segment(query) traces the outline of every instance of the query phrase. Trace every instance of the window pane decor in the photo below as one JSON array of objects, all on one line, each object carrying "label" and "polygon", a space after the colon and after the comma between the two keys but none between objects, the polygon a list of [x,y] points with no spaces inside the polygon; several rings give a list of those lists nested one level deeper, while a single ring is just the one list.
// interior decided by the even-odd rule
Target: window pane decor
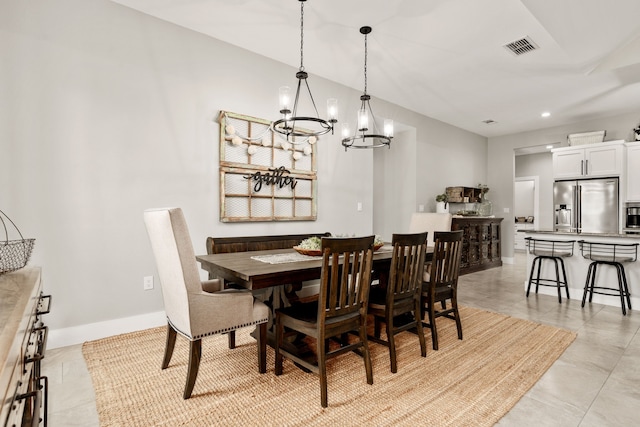
[{"label": "window pane decor", "polygon": [[316,137],[298,138],[291,144],[270,129],[270,121],[229,112],[221,111],[219,116],[220,130],[220,218],[222,222],[275,221],[317,220],[316,196],[317,190],[316,157]]}]

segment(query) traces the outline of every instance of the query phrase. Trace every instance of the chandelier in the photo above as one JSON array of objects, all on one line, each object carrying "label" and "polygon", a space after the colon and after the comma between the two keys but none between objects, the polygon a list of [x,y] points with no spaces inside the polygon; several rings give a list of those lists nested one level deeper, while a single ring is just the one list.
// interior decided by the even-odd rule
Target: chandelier
[{"label": "chandelier", "polygon": [[[320,119],[316,105],[307,80],[308,74],[305,70],[303,62],[304,32],[304,2],[307,0],[300,0],[300,66],[296,76],[298,80],[293,106],[291,106],[291,92],[289,87],[285,86],[279,88],[279,99],[281,118],[273,122],[271,127],[273,131],[285,136],[287,141],[296,144],[304,142],[314,143],[318,136],[328,133],[330,130],[333,134],[333,127],[337,120],[337,99],[331,98],[327,100],[327,106],[328,120]],[[310,116],[298,115],[298,106],[300,99],[302,85],[306,86],[312,108],[315,112],[315,116]],[[303,141],[295,140],[295,137],[304,137]],[[303,129],[297,127],[299,124]]]},{"label": "chandelier", "polygon": [[372,28],[368,26],[364,26],[360,28],[360,33],[364,35],[365,46],[364,67],[364,92],[360,97],[361,105],[357,113],[357,121],[355,130],[352,134],[348,123],[343,124],[342,131],[342,144],[345,148],[345,152],[349,148],[357,148],[361,149],[366,148],[390,147],[391,141],[393,137],[393,120],[389,119],[384,120],[383,135],[378,131],[378,127],[370,103],[370,97],[367,93],[367,35],[371,33]]}]

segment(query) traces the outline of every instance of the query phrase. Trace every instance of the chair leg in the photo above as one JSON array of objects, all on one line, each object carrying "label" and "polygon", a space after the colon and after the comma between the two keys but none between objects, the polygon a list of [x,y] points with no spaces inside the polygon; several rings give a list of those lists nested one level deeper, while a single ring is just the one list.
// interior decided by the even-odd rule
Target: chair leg
[{"label": "chair leg", "polygon": [[463,339],[462,328],[461,321],[458,308],[457,299],[457,295],[455,291],[453,297],[451,301],[454,315],[457,329],[458,339],[461,340]]},{"label": "chair leg", "polygon": [[176,339],[177,333],[168,323],[167,328],[167,334],[166,339],[165,352],[161,368],[166,369],[170,362],[175,346]]},{"label": "chair leg", "polygon": [[537,256],[532,262],[531,270],[530,272],[528,284],[526,293],[526,297],[528,297],[530,292],[532,282],[535,269],[536,261],[540,260],[539,259]]},{"label": "chair leg", "polygon": [[568,281],[564,262],[562,258],[559,258],[559,261],[561,266],[564,283],[564,285],[566,293],[567,300],[571,299],[570,298],[569,293]]},{"label": "chair leg", "polygon": [[625,271],[623,266],[621,264],[621,270],[623,282],[624,289],[629,310],[632,310],[630,298],[630,293],[628,287],[628,283],[626,277]]},{"label": "chair leg", "polygon": [[366,317],[362,316],[361,320],[359,333],[361,342],[363,347],[363,352],[367,382],[368,384],[373,385],[373,375],[372,366],[369,348],[367,336],[366,323]]},{"label": "chair leg", "polygon": [[275,375],[280,376],[283,371],[283,357],[280,351],[280,346],[281,348],[284,332],[284,328],[281,321],[280,317],[276,312],[276,326],[275,324],[276,331],[275,354]]},{"label": "chair leg", "polygon": [[562,303],[561,298],[561,288],[560,271],[558,263],[558,258],[553,258],[556,276],[556,283],[558,298],[560,304]]},{"label": "chair leg", "polygon": [[591,303],[593,300],[593,293],[594,295],[593,288],[595,287],[596,283],[596,274],[598,270],[598,263],[594,261],[593,266],[593,270],[591,273],[591,283],[588,287],[592,290],[589,294],[589,302]]},{"label": "chair leg", "polygon": [[321,405],[324,409],[328,406],[327,389],[326,362],[326,342],[323,338],[317,339],[317,358],[319,378],[320,382],[321,401]]},{"label": "chair leg", "polygon": [[189,358],[189,364],[188,368],[187,381],[185,387],[183,398],[185,399],[189,399],[192,393],[194,387],[198,372],[201,358],[201,339],[191,341],[190,347]]},{"label": "chair leg", "polygon": [[588,265],[590,266],[587,270],[587,280],[585,280],[584,285],[584,291],[582,294],[582,307],[584,307],[584,305],[587,301],[587,295],[589,292],[589,283],[591,279],[591,273],[593,269],[593,263],[592,263]]},{"label": "chair leg", "polygon": [[429,320],[432,338],[432,345],[434,350],[438,350],[438,341],[436,324],[435,319],[435,302],[434,302],[429,305]]},{"label": "chair leg", "polygon": [[392,374],[397,372],[397,362],[396,355],[395,340],[393,330],[393,314],[389,312],[389,309],[385,320],[386,324],[386,328],[387,340],[389,349],[390,357],[390,366]]},{"label": "chair leg", "polygon": [[622,313],[626,316],[625,290],[626,286],[626,276],[623,281],[624,274],[624,270],[620,264],[615,263],[614,266],[616,267],[618,279],[618,283],[619,291],[621,302]]},{"label": "chair leg", "polygon": [[258,355],[258,369],[261,374],[266,372],[266,359],[267,327],[267,322],[258,325],[259,330],[257,335]]},{"label": "chair leg", "polygon": [[228,332],[228,348],[230,349],[234,349],[236,345],[235,342],[236,332],[235,330],[233,331]]},{"label": "chair leg", "polygon": [[538,268],[537,272],[536,281],[535,293],[538,294],[540,281],[541,270],[542,266],[542,262],[543,258],[539,257],[538,258]]},{"label": "chair leg", "polygon": [[420,298],[417,298],[415,305],[414,314],[416,326],[416,331],[417,331],[420,344],[421,352],[421,357],[426,357],[427,353],[426,346],[426,340],[424,335],[424,331],[422,325],[422,319],[419,315],[420,311]]}]

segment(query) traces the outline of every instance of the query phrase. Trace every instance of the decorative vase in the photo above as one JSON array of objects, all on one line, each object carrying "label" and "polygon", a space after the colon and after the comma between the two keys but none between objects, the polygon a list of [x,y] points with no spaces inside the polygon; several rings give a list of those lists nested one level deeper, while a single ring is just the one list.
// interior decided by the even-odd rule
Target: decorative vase
[{"label": "decorative vase", "polygon": [[479,215],[482,216],[491,216],[492,214],[492,203],[487,197],[486,193],[483,194],[483,195],[480,203],[478,203],[477,210]]},{"label": "decorative vase", "polygon": [[640,126],[634,129],[635,139],[636,141],[640,141]]},{"label": "decorative vase", "polygon": [[446,202],[436,202],[436,212],[439,213],[447,213],[449,212],[448,205]]}]

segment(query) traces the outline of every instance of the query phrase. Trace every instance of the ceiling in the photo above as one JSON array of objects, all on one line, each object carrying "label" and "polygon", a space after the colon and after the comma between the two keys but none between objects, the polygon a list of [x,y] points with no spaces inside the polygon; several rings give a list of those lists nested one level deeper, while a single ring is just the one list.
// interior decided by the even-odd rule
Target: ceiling
[{"label": "ceiling", "polygon": [[[363,84],[364,40],[358,29],[365,24],[374,28],[368,38],[368,92],[375,98],[381,98],[411,110],[484,136],[490,137],[562,125],[602,117],[637,112],[640,120],[640,0],[338,0],[307,0],[304,5],[304,63],[312,90],[314,74],[362,91]],[[298,68],[300,64],[300,1],[293,0],[112,0],[121,4]],[[539,48],[517,56],[503,46],[527,36]],[[551,112],[550,118],[540,118],[543,111]]]}]

